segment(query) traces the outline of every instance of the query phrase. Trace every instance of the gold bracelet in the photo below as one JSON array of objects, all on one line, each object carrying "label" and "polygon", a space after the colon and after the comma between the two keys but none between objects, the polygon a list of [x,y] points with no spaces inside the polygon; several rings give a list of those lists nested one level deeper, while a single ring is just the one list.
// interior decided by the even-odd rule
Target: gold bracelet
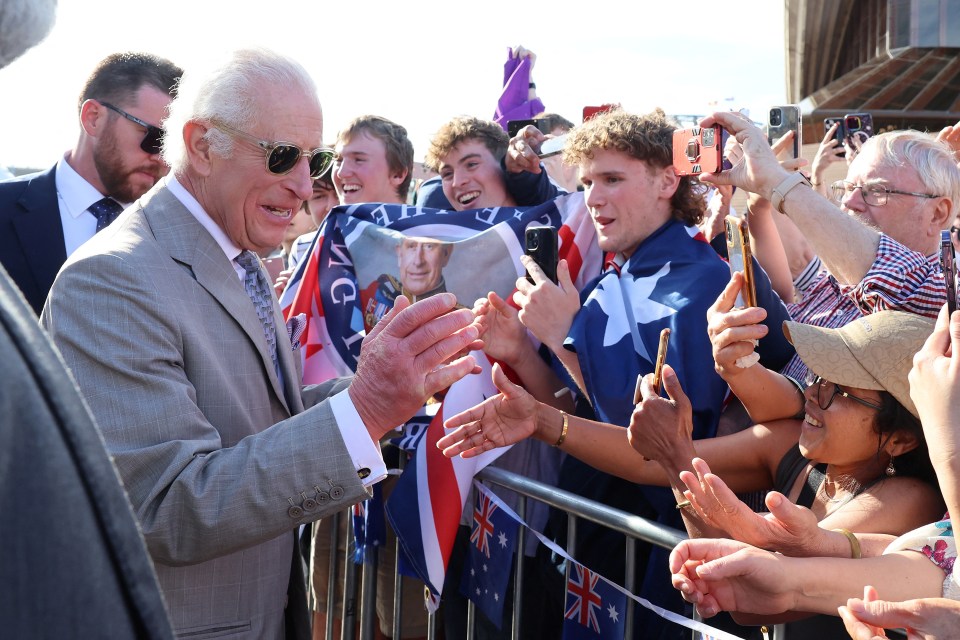
[{"label": "gold bracelet", "polygon": [[561,411],[562,419],[562,430],[558,440],[554,443],[553,447],[560,447],[563,443],[567,435],[568,431],[568,415],[565,411]]},{"label": "gold bracelet", "polygon": [[861,546],[859,541],[855,534],[845,528],[832,529],[832,531],[843,534],[848,539],[851,549],[851,559],[861,559],[862,557]]}]

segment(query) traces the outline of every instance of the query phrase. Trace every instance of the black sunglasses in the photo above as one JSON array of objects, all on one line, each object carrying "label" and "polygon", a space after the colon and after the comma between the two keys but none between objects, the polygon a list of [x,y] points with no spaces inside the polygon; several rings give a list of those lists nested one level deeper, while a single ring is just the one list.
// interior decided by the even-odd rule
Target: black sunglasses
[{"label": "black sunglasses", "polygon": [[140,148],[147,153],[153,155],[159,154],[161,150],[163,135],[163,130],[157,126],[151,125],[144,121],[107,102],[98,101],[105,107],[119,114],[129,120],[144,128],[146,132],[140,144]]},{"label": "black sunglasses", "polygon": [[324,175],[332,166],[334,158],[334,149],[322,147],[308,151],[304,151],[298,146],[288,142],[279,141],[275,142],[261,140],[251,135],[216,120],[211,120],[212,124],[217,128],[257,145],[266,152],[266,167],[268,171],[276,175],[284,175],[290,172],[295,168],[301,157],[305,156],[309,157],[310,178],[317,179]]}]

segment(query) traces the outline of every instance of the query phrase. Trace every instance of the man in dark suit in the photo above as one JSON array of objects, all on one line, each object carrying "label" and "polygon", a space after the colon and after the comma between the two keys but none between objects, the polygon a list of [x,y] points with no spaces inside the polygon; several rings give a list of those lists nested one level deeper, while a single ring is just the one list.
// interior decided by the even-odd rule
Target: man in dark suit
[{"label": "man in dark suit", "polygon": [[51,169],[0,183],[0,260],[38,315],[55,276],[68,256],[114,218],[125,207],[149,190],[169,170],[160,157],[161,130],[158,125],[164,117],[182,70],[168,60],[144,53],[124,53],[110,55],[98,65],[86,82],[80,95],[78,106],[81,131],[76,145]]},{"label": "man in dark suit", "polygon": [[52,288],[42,316],[100,426],[139,519],[177,634],[195,637],[279,638],[286,634],[309,637],[301,559],[295,551],[295,529],[368,497],[370,485],[387,475],[377,443],[390,430],[409,419],[431,395],[478,368],[472,356],[456,357],[463,349],[477,348],[479,331],[469,310],[455,310],[456,298],[447,292],[412,305],[403,297],[365,339],[354,377],[303,388],[297,327],[288,329],[256,253],[279,244],[292,216],[312,193],[312,179],[327,171],[333,156],[322,148],[322,113],[315,84],[299,63],[260,49],[236,52],[207,76],[184,75],[171,111],[163,154],[174,172],[68,259]]}]

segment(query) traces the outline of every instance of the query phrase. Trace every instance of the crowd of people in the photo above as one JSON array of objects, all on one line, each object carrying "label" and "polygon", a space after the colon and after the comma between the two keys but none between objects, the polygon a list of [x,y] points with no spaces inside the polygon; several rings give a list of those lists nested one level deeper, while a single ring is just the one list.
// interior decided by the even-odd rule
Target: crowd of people
[{"label": "crowd of people", "polygon": [[[493,119],[460,115],[436,128],[423,164],[437,176],[411,188],[415,152],[404,127],[377,115],[358,115],[327,144],[318,86],[298,62],[264,49],[238,50],[207,70],[184,69],[149,53],[112,54],[95,68],[79,94],[79,140],[49,170],[0,182],[0,261],[61,355],[119,475],[152,565],[170,623],[159,635],[324,638],[329,583],[343,568],[326,562],[335,537],[329,516],[369,497],[377,482],[388,499],[396,480],[395,428],[489,357],[498,394],[446,421],[443,454],[470,457],[515,444],[498,465],[690,533],[671,554],[655,548],[640,554],[641,596],[682,613],[691,602],[704,617],[731,612],[728,628],[747,637],[750,625],[788,623],[789,637],[884,637],[884,628],[907,628],[911,638],[960,638],[960,585],[953,573],[956,548],[949,512],[960,509],[958,315],[949,316],[939,257],[941,231],[960,227],[960,125],[934,134],[911,131],[882,132],[840,157],[828,130],[807,177],[800,161],[780,162],[765,133],[741,113],[715,113],[700,123],[729,131],[731,170],[683,177],[673,169],[673,121],[660,110],[640,116],[615,107],[578,125],[545,110],[532,80],[533,53],[518,47],[508,53],[503,94]],[[284,317],[278,302],[333,208],[364,203],[409,203],[458,212],[539,205],[571,193],[587,208],[604,267],[577,287],[568,260],[559,261],[555,282],[527,256],[512,294],[458,301],[443,274],[458,246],[446,238],[399,236],[385,272],[358,296],[365,335],[354,377],[303,385],[299,317]],[[746,218],[755,250],[757,307],[736,305],[743,283],[708,241],[721,234],[733,186],[749,194]],[[388,527],[377,583],[378,638],[393,635],[395,585],[400,586],[403,638],[427,636],[422,583],[408,576],[394,583],[393,537]],[[530,637],[558,637],[563,607],[554,560],[533,552],[522,596]],[[611,533],[586,526],[578,531],[576,557],[614,580],[628,572]],[[465,634],[453,571],[442,597],[446,638]],[[661,327],[674,327],[660,394],[652,378]],[[670,638],[687,632],[641,611],[641,638]],[[544,141],[565,135],[562,160],[538,158]],[[825,166],[847,161],[846,179],[824,186]],[[545,514],[541,524],[562,539],[561,514]],[[508,136],[507,121],[528,118],[541,123]],[[508,634],[481,621],[480,638]],[[746,503],[760,491],[759,510]]]}]

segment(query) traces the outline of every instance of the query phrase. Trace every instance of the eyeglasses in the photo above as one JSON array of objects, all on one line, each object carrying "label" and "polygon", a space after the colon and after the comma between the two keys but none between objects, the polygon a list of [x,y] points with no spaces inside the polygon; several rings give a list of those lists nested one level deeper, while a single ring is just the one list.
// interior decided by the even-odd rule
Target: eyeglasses
[{"label": "eyeglasses", "polygon": [[160,153],[163,139],[163,130],[142,120],[107,102],[98,101],[105,107],[119,114],[125,118],[144,128],[146,132],[140,144],[140,148],[148,154],[155,155]]},{"label": "eyeglasses", "polygon": [[238,130],[217,120],[212,120],[212,124],[217,128],[257,145],[266,152],[266,167],[269,172],[278,175],[284,175],[290,172],[295,168],[301,157],[305,156],[309,157],[310,177],[314,179],[321,177],[330,169],[334,158],[334,149],[322,147],[314,149],[308,152],[291,143],[282,141],[272,142],[259,139],[251,135]]},{"label": "eyeglasses", "polygon": [[844,198],[851,195],[856,189],[860,189],[865,203],[874,206],[883,206],[887,204],[888,199],[890,194],[900,195],[904,195],[929,199],[933,199],[941,196],[891,189],[877,185],[860,185],[841,180],[832,183],[830,187],[834,198],[838,202],[842,202]]},{"label": "eyeglasses", "polygon": [[[811,386],[816,385],[817,389],[817,403],[821,410],[827,410],[831,405],[837,395],[847,398],[867,407],[878,411],[882,409],[882,405],[852,395],[842,389],[839,384],[830,382],[819,376],[815,376],[812,381]],[[827,386],[833,384],[833,391],[827,397]]]},{"label": "eyeglasses", "polygon": [[955,226],[951,226],[949,229],[951,235],[956,236],[960,233],[960,227]]}]

